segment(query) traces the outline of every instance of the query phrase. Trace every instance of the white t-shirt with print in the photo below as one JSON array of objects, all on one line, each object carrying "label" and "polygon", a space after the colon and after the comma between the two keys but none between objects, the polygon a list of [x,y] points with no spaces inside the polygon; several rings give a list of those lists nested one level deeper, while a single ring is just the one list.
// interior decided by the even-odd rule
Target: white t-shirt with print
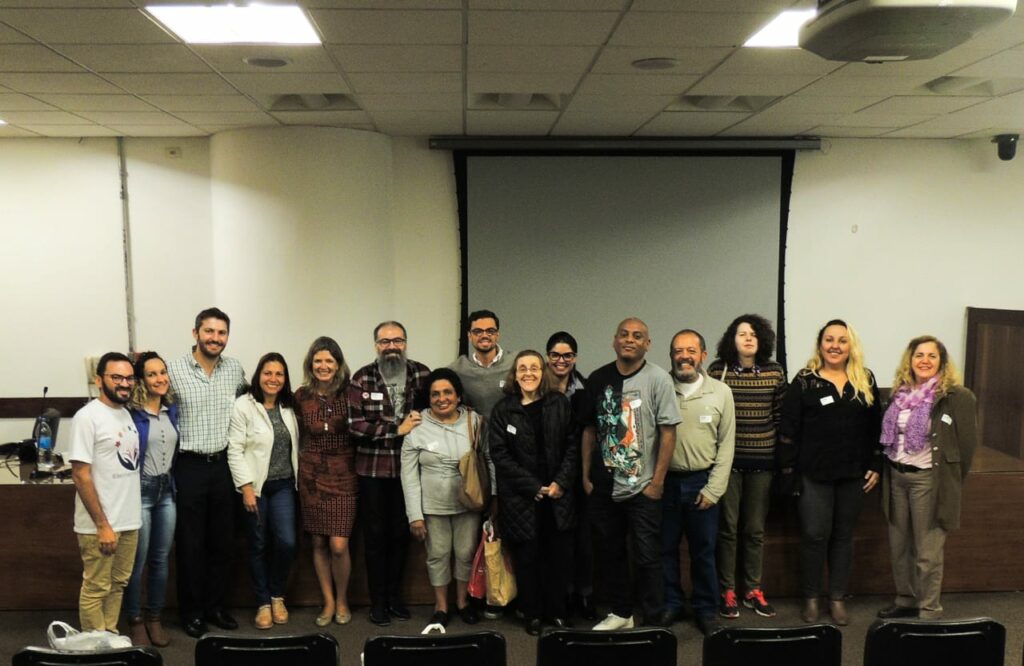
[{"label": "white t-shirt with print", "polygon": [[[92,480],[107,519],[115,532],[138,530],[141,526],[141,495],[139,461],[140,447],[137,429],[127,409],[110,407],[95,398],[76,413],[72,422],[72,434],[68,456],[69,460],[91,464]],[[97,534],[97,527],[77,493],[75,503],[74,532],[81,534]]]}]

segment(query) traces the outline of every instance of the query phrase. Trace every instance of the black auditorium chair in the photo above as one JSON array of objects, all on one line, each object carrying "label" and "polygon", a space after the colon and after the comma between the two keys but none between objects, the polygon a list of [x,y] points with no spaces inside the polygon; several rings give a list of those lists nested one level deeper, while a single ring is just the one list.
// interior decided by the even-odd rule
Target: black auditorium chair
[{"label": "black auditorium chair", "polygon": [[60,652],[46,648],[27,647],[14,654],[12,661],[12,666],[54,666],[77,665],[104,666],[162,666],[163,660],[159,652],[149,647],[135,647],[97,652],[86,652],[82,653]]},{"label": "black auditorium chair", "polygon": [[405,636],[384,635],[368,638],[364,646],[363,659],[364,666],[506,666],[506,642],[502,635],[493,631],[482,631],[466,634],[436,634]]},{"label": "black auditorium chair", "polygon": [[784,664],[788,666],[840,666],[842,654],[842,635],[838,628],[830,624],[814,624],[798,627],[738,628],[723,628],[704,638],[702,666],[732,666],[749,663]]},{"label": "black auditorium chair", "polygon": [[677,641],[675,635],[667,628],[644,628],[624,631],[601,631],[562,629],[545,631],[538,640],[537,651],[537,666],[564,666],[571,664],[590,666],[621,666],[628,664],[647,666],[675,666],[677,662]]},{"label": "black auditorium chair", "polygon": [[339,646],[334,637],[324,633],[315,634],[265,637],[206,634],[197,641],[195,652],[195,666],[273,666],[294,664],[304,666],[337,666],[339,662]]},{"label": "black auditorium chair", "polygon": [[1005,653],[1006,633],[1005,627],[991,618],[973,618],[957,620],[929,621],[903,620],[899,621],[881,620],[874,622],[869,628],[865,639],[864,666],[1003,666]]}]

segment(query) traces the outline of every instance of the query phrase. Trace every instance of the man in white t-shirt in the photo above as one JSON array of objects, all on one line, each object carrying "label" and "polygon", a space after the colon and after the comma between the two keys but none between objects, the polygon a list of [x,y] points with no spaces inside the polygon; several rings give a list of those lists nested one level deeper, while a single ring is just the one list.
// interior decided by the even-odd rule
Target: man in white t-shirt
[{"label": "man in white t-shirt", "polygon": [[142,523],[138,432],[124,405],[128,403],[136,380],[130,360],[124,354],[110,352],[100,357],[95,380],[101,394],[76,413],[72,422],[72,436],[68,457],[72,465],[72,475],[76,488],[74,524],[84,568],[79,604],[80,623],[83,631],[104,630],[116,633],[123,593],[132,573],[139,529]]}]

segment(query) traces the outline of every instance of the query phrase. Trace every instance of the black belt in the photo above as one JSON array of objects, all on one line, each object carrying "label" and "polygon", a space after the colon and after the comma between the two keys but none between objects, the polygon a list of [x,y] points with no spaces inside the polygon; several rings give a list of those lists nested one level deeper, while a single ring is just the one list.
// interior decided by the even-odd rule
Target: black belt
[{"label": "black belt", "polygon": [[895,469],[903,473],[912,473],[928,471],[928,468],[923,468],[912,465],[900,463],[887,458],[888,464]]},{"label": "black belt", "polygon": [[691,476],[697,474],[709,473],[710,467],[702,470],[684,471],[680,471],[668,470],[668,476],[685,477]]},{"label": "black belt", "polygon": [[207,462],[218,462],[226,458],[226,450],[224,450],[209,454],[183,450],[179,450],[179,455]]}]

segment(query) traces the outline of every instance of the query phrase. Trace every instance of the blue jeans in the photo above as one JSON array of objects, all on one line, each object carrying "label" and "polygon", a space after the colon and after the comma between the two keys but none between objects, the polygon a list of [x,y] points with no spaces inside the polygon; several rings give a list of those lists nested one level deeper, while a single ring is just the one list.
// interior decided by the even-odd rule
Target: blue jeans
[{"label": "blue jeans", "polygon": [[290,570],[296,550],[296,494],[294,478],[266,481],[257,500],[257,511],[253,513],[245,512],[249,553],[250,569],[254,591],[258,605],[269,605],[272,597],[284,597]]},{"label": "blue jeans", "polygon": [[157,616],[163,609],[165,602],[169,555],[175,531],[176,521],[176,505],[171,489],[171,477],[167,474],[157,476],[141,476],[142,525],[139,531],[138,544],[132,574],[124,595],[124,606],[126,614],[130,619],[142,616],[141,592],[144,567],[148,567],[146,613]]},{"label": "blue jeans", "polygon": [[666,478],[663,498],[662,539],[662,565],[665,588],[665,610],[676,612],[682,610],[685,598],[682,590],[679,557],[679,545],[685,532],[690,558],[690,571],[693,588],[692,607],[696,616],[705,617],[717,613],[718,581],[715,558],[716,542],[719,520],[719,508],[718,503],[705,510],[698,510],[694,503],[700,491],[706,486],[709,476],[709,471],[686,473],[670,472]]}]

